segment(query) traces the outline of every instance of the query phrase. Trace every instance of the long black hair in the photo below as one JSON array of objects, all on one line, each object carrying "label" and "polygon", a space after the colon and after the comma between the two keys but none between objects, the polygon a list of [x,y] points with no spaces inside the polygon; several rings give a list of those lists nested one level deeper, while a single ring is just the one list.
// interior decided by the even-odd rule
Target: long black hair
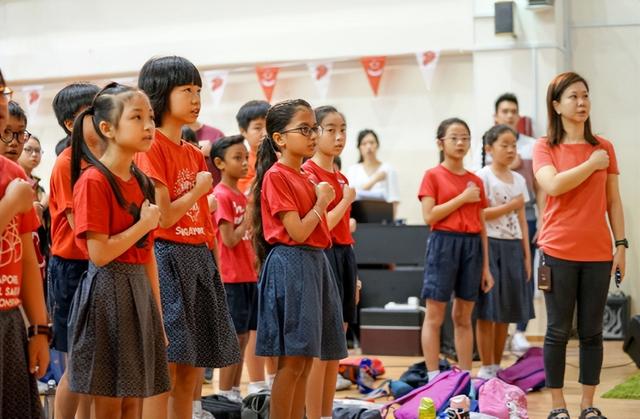
[{"label": "long black hair", "polygon": [[267,113],[266,118],[266,129],[267,133],[260,145],[257,152],[256,163],[256,177],[253,184],[252,191],[254,205],[253,216],[253,239],[256,256],[256,261],[259,267],[266,257],[269,247],[264,237],[261,213],[261,196],[263,179],[266,173],[277,160],[277,156],[278,146],[273,139],[273,133],[282,132],[301,108],[312,109],[309,103],[301,99],[296,99],[280,102],[272,106]]},{"label": "long black hair", "polygon": [[494,126],[487,131],[482,137],[483,141],[482,152],[482,167],[486,166],[486,146],[490,146],[494,144],[500,136],[506,132],[510,132],[512,134],[517,138],[517,132],[509,126],[504,124],[500,124]]},{"label": "long black hair", "polygon": [[169,110],[169,99],[172,89],[178,86],[193,84],[202,87],[202,82],[200,74],[195,65],[185,58],[177,56],[168,56],[164,57],[155,57],[148,60],[143,66],[139,74],[138,81],[138,87],[146,93],[150,100],[153,109],[156,126],[161,126],[162,119]]},{"label": "long black hair", "polygon": [[[86,116],[90,116],[94,130],[103,141],[109,141],[99,129],[99,124],[105,120],[116,128],[124,109],[125,103],[134,95],[142,92],[134,88],[111,82],[98,92],[91,105],[78,115],[75,119],[71,138],[72,153],[71,158],[71,185],[73,189],[81,174],[83,160],[97,169],[107,180],[114,194],[119,205],[133,216],[135,223],[140,219],[140,208],[134,203],[128,203],[125,199],[114,175],[91,151],[86,143],[84,136],[84,121]],[[152,181],[132,162],[130,170],[140,187],[146,199],[155,204],[155,193]],[[136,245],[140,247],[145,243],[146,235]]]},{"label": "long black hair", "polygon": [[[436,137],[438,142],[444,146],[444,138],[448,129],[451,125],[458,124],[464,126],[470,136],[470,131],[469,127],[465,121],[461,119],[456,117],[452,117],[444,120],[440,123],[437,129]],[[440,163],[444,162],[444,151],[440,149],[439,157]]]}]

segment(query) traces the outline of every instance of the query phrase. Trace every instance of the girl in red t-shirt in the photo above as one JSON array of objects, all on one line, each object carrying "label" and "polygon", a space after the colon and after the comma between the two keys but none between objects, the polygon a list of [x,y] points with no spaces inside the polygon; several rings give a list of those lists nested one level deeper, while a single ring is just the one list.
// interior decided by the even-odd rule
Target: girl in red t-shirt
[{"label": "girl in red t-shirt", "polygon": [[547,135],[536,142],[533,155],[533,169],[537,182],[547,194],[547,198],[537,243],[543,255],[540,261],[550,269],[551,287],[544,292],[548,322],[544,344],[544,360],[547,386],[552,394],[552,409],[548,418],[569,418],[563,393],[567,343],[573,323],[575,305],[580,340],[580,370],[579,381],[582,385],[581,418],[602,417],[600,411],[593,406],[595,390],[599,380],[603,357],[602,335],[604,312],[611,278],[618,272],[620,282],[625,276],[626,242],[623,209],[618,186],[619,171],[613,145],[607,140],[592,133],[590,121],[590,97],[587,82],[579,74],[567,72],[558,75],[549,84],[547,92],[548,126]]},{"label": "girl in red t-shirt", "polygon": [[444,319],[446,306],[454,292],[455,297],[452,310],[452,318],[455,330],[455,347],[461,369],[470,371],[472,366],[473,338],[471,315],[480,290],[487,293],[493,285],[493,280],[489,267],[487,238],[482,210],[487,206],[482,179],[464,169],[463,160],[470,147],[470,130],[465,122],[456,117],[442,121],[437,130],[437,143],[441,153],[441,164],[425,172],[418,195],[421,202],[424,220],[432,230],[428,240],[422,296],[426,301],[426,314],[422,330],[422,345],[430,381],[439,373],[438,360],[440,349],[440,329]]},{"label": "girl in red t-shirt", "polygon": [[303,418],[307,378],[314,358],[325,360],[339,360],[347,356],[341,311],[336,309],[340,304],[339,294],[331,268],[323,251],[330,246],[331,240],[327,218],[327,208],[335,197],[335,192],[329,183],[321,182],[316,185],[306,172],[301,169],[303,159],[314,155],[319,128],[313,111],[306,101],[299,99],[278,103],[269,110],[266,117],[267,135],[258,149],[256,179],[254,186],[254,240],[258,259],[262,264],[262,272],[258,287],[259,304],[256,354],[260,356],[278,356],[278,370],[273,384],[270,405],[270,418]]},{"label": "girl in red t-shirt", "polygon": [[[346,328],[348,323],[354,321],[356,316],[356,305],[355,301],[357,269],[352,245],[353,240],[349,226],[351,204],[355,198],[355,189],[350,187],[346,177],[334,168],[334,159],[339,156],[344,148],[346,140],[346,122],[344,116],[332,106],[323,106],[315,109],[316,120],[322,129],[314,156],[303,164],[303,169],[310,174],[316,183],[327,182],[333,187],[336,195],[327,208],[327,222],[331,233],[332,245],[325,252],[333,271],[341,300],[343,320]],[[315,358],[308,381],[309,388],[306,399],[306,413],[309,418],[331,417],[332,413],[339,361],[322,361]]]},{"label": "girl in red t-shirt", "polygon": [[208,196],[212,191],[212,176],[199,149],[181,139],[182,126],[196,122],[200,109],[201,77],[196,67],[184,57],[156,57],[147,61],[141,69],[138,80],[139,86],[149,97],[153,108],[156,127],[155,140],[149,150],[136,156],[136,162],[145,173],[154,180],[156,201],[161,210],[160,227],[156,233],[155,251],[158,263],[158,270],[165,327],[169,342],[168,357],[172,379],[172,413],[178,417],[191,417],[194,407],[200,415],[199,395],[198,386],[202,384],[203,368],[221,368],[240,362],[239,346],[226,302],[224,289],[213,257],[214,233]]},{"label": "girl in red t-shirt", "polygon": [[[153,114],[148,98],[142,91],[115,83],[109,84],[96,95],[92,104],[76,118],[72,135],[71,176],[73,195],[74,234],[79,246],[88,254],[89,266],[76,291],[71,308],[68,375],[70,391],[94,396],[96,418],[122,417],[133,418],[141,407],[140,399],[166,393],[164,397],[155,398],[157,403],[148,405],[147,409],[154,409],[152,416],[166,417],[166,395],[170,388],[156,264],[152,249],[152,232],[158,225],[160,210],[154,203],[152,182],[132,163],[134,155],[149,149],[153,140],[154,129]],[[90,116],[96,131],[108,145],[100,160],[94,157],[84,139],[85,116]],[[82,160],[92,164],[82,172]]]}]

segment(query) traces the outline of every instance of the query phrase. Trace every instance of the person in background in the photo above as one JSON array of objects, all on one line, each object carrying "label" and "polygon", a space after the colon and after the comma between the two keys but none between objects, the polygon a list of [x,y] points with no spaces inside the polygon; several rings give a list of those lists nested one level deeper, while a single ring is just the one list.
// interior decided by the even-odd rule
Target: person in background
[{"label": "person in background", "polygon": [[[533,273],[533,261],[536,248],[535,244],[536,236],[544,207],[545,193],[538,185],[533,175],[532,158],[535,139],[518,132],[518,123],[520,119],[518,99],[513,93],[504,93],[497,98],[495,105],[494,123],[499,125],[503,124],[508,126],[517,133],[516,141],[517,149],[516,159],[511,163],[510,169],[523,176],[526,182],[529,198],[525,204],[525,214],[529,232],[531,260],[531,268]],[[511,339],[511,350],[518,353],[524,352],[531,346],[525,335],[528,321],[516,322],[516,330]],[[491,164],[491,156],[489,154],[486,163]],[[534,281],[530,281],[529,285],[533,291]],[[532,299],[534,294],[532,291],[530,295]]]},{"label": "person in background", "polygon": [[24,146],[18,162],[25,172],[29,181],[35,191],[34,208],[41,224],[36,235],[34,235],[34,242],[37,242],[42,258],[40,267],[44,282],[46,285],[46,267],[48,262],[50,251],[50,213],[48,207],[49,201],[49,197],[45,190],[40,183],[41,179],[34,174],[33,170],[40,164],[43,152],[40,141],[36,136],[30,135]]},{"label": "person in background", "polygon": [[70,144],[71,140],[71,132],[76,115],[90,105],[94,97],[100,89],[94,84],[86,82],[77,82],[69,85],[60,90],[53,99],[52,105],[58,124],[62,127],[66,134],[66,136],[56,144],[55,151],[56,156],[60,155]]},{"label": "person in background", "polygon": [[366,129],[359,132],[357,142],[357,147],[359,151],[359,158],[358,163],[348,168],[346,172],[350,185],[356,189],[356,200],[380,200],[393,203],[394,213],[394,219],[397,212],[397,207],[399,203],[399,188],[397,175],[395,169],[387,163],[383,163],[378,159],[377,154],[380,147],[380,142],[377,134],[372,129]]}]

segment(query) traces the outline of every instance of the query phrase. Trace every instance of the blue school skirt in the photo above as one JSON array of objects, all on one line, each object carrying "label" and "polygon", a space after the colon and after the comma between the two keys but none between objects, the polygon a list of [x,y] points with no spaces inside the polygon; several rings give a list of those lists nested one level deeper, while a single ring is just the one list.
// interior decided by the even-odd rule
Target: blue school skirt
[{"label": "blue school skirt", "polygon": [[168,353],[169,362],[188,365],[196,367],[221,368],[240,362],[240,355],[237,337],[228,308],[223,285],[211,251],[204,245],[193,245],[160,240],[155,241],[155,253],[157,261],[164,323],[169,342]]},{"label": "blue school skirt", "polygon": [[258,296],[259,300],[256,355],[263,356],[294,356],[315,357],[325,360],[339,360],[347,357],[347,352],[340,298],[333,272],[322,249],[303,246],[292,246],[278,245],[271,250],[264,263],[258,287]]},{"label": "blue school skirt", "polygon": [[487,294],[481,293],[477,302],[478,318],[489,321],[504,323],[517,323],[527,321],[534,318],[534,314],[532,294],[532,288],[526,280],[526,273],[524,263],[524,254],[521,240],[510,240],[489,238],[489,251],[490,269],[495,282],[494,286]]}]

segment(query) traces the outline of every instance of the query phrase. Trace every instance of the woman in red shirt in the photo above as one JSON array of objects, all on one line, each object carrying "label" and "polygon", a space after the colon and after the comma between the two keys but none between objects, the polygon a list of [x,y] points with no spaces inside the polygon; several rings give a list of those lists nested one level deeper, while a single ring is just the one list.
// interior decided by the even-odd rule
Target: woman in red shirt
[{"label": "woman in red shirt", "polygon": [[[544,359],[547,385],[551,390],[553,408],[548,418],[569,418],[563,394],[566,346],[571,331],[574,309],[577,303],[578,331],[580,342],[580,372],[579,381],[582,385],[581,418],[601,418],[601,412],[593,406],[594,391],[598,383],[603,357],[602,335],[603,319],[610,279],[617,271],[621,282],[625,273],[625,250],[628,244],[625,238],[623,210],[618,185],[618,168],[613,145],[605,139],[592,134],[590,123],[590,103],[588,83],[573,71],[557,75],[549,85],[547,93],[548,125],[547,136],[539,139],[534,148],[533,163],[536,180],[547,195],[538,245],[543,252],[541,263],[550,268],[551,286],[545,293],[548,322],[544,345]],[[611,232],[615,240],[615,253],[611,237]]]}]

